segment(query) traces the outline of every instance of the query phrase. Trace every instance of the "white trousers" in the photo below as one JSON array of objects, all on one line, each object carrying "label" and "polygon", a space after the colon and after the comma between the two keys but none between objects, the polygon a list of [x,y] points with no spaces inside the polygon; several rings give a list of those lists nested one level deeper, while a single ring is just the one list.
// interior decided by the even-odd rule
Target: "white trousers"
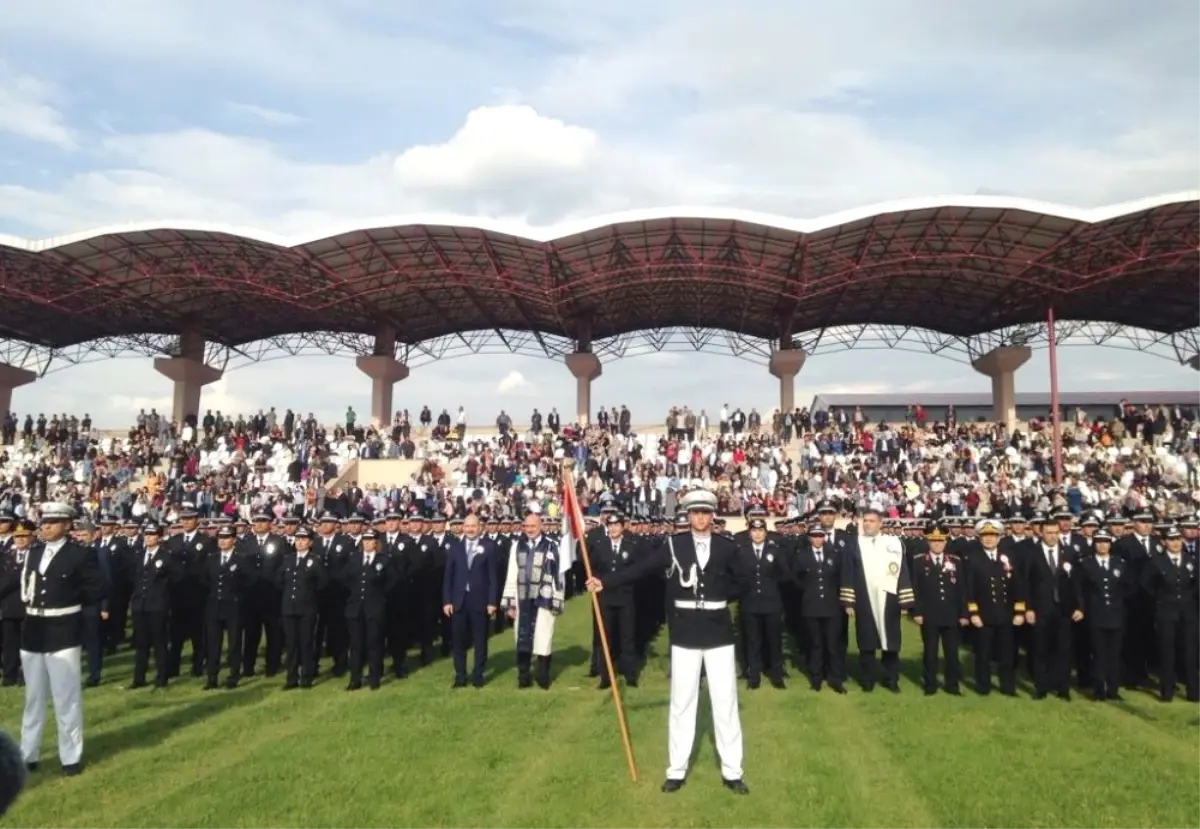
[{"label": "white trousers", "polygon": [[743,775],[743,750],[737,691],[737,675],[734,645],[709,649],[671,648],[671,663],[668,750],[669,765],[667,779],[682,780],[686,777],[695,737],[702,668],[706,671],[717,751],[720,759],[722,778],[729,780],[740,780]]},{"label": "white trousers", "polygon": [[47,695],[52,697],[57,727],[57,735],[60,761],[64,765],[80,763],[83,751],[83,716],[81,674],[81,647],[77,647],[51,653],[38,653],[22,650],[20,654],[25,682],[25,702],[22,725],[21,748],[26,763],[39,761],[46,716]]},{"label": "white trousers", "polygon": [[[536,611],[532,649],[532,654],[538,656],[552,656],[552,644],[556,618],[550,610],[538,607]],[[518,605],[517,617],[514,621],[514,637],[519,638],[520,610]]]}]

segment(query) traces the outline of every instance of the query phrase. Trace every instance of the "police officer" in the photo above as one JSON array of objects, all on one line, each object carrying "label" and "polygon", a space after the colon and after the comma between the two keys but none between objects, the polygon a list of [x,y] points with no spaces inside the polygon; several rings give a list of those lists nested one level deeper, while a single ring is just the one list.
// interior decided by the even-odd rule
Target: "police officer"
[{"label": "police officer", "polygon": [[937,692],[938,649],[940,644],[945,660],[945,690],[952,695],[959,695],[961,672],[959,654],[960,630],[969,623],[966,604],[965,575],[960,557],[946,551],[948,535],[943,527],[933,526],[924,537],[929,549],[913,560],[914,606],[910,612],[913,619],[921,628],[923,647],[923,681],[925,695],[930,696]]},{"label": "police officer", "polygon": [[1093,555],[1083,558],[1074,569],[1072,582],[1076,593],[1076,603],[1084,615],[1083,620],[1090,638],[1090,659],[1093,699],[1097,701],[1111,700],[1120,701],[1119,680],[1121,657],[1121,644],[1125,623],[1126,597],[1134,586],[1131,572],[1122,558],[1111,552],[1114,538],[1107,530],[1099,530],[1091,537]]},{"label": "police officer", "polygon": [[20,593],[27,614],[21,632],[21,659],[25,682],[25,701],[21,737],[22,755],[30,771],[36,770],[39,761],[47,698],[52,697],[56,718],[59,754],[63,775],[77,775],[82,771],[83,735],[83,707],[81,677],[81,621],[83,606],[96,604],[103,598],[105,587],[95,550],[75,543],[68,538],[74,510],[67,504],[49,503],[42,506],[41,544],[31,547],[20,572]]},{"label": "police officer", "polygon": [[[599,597],[606,637],[616,669],[631,687],[637,687],[637,657],[635,637],[636,623],[635,585],[630,584],[602,592]],[[607,514],[604,520],[607,535],[594,538],[589,544],[589,553],[594,575],[602,579],[626,569],[637,561],[637,543],[625,533],[625,519],[615,511]],[[599,665],[601,677],[599,689],[607,689],[612,685],[602,658]]]},{"label": "police officer", "polygon": [[299,527],[294,534],[295,550],[285,554],[278,576],[282,597],[281,614],[286,651],[286,678],[284,689],[289,690],[298,687],[311,688],[315,667],[313,640],[319,594],[329,578],[320,556],[312,551],[313,533],[306,527]]},{"label": "police officer", "polygon": [[218,687],[223,640],[227,651],[228,673],[224,684],[229,690],[237,687],[242,669],[242,624],[247,598],[257,577],[256,563],[252,557],[237,548],[237,534],[233,526],[219,527],[216,539],[217,551],[206,559],[202,570],[207,592],[205,615],[205,639],[207,651],[206,663],[207,681],[203,690],[212,690]]},{"label": "police officer", "polygon": [[800,613],[805,625],[808,648],[808,674],[812,690],[820,691],[825,680],[837,694],[845,694],[846,658],[847,643],[842,634],[842,620],[845,616],[840,600],[841,566],[842,549],[826,543],[827,531],[819,521],[807,529],[807,542],[798,548],[793,560],[797,579],[800,585]]},{"label": "police officer", "polygon": [[162,531],[158,524],[148,523],[143,527],[144,547],[131,562],[130,573],[133,587],[130,605],[133,627],[134,668],[130,690],[145,687],[150,654],[154,654],[157,687],[167,687],[170,671],[170,655],[168,645],[168,616],[173,598],[178,596],[171,590],[183,579],[182,560],[172,555],[161,541]]},{"label": "police officer", "polygon": [[776,542],[767,538],[767,524],[764,512],[754,512],[748,518],[748,536],[738,544],[738,554],[742,560],[741,565],[749,576],[748,588],[739,601],[739,618],[745,634],[747,685],[749,689],[758,689],[764,669],[764,650],[767,656],[765,668],[770,682],[777,689],[784,689],[782,645],[783,626],[782,622],[783,606],[780,590],[780,583],[792,580],[792,576],[785,557]]},{"label": "police officer", "polygon": [[361,547],[350,553],[339,575],[348,592],[344,610],[348,624],[350,644],[349,663],[350,678],[346,691],[361,689],[364,666],[368,671],[368,685],[373,690],[378,690],[382,680],[382,662],[383,635],[387,617],[387,599],[399,572],[386,553],[378,549],[379,535],[374,529],[367,529],[361,534]]}]

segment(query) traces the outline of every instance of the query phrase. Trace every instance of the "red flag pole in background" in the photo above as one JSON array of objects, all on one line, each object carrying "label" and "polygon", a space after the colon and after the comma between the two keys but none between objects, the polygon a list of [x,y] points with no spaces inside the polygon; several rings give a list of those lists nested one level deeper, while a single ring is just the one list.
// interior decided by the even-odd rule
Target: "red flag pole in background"
[{"label": "red flag pole in background", "polygon": [[[601,647],[611,691],[629,771],[632,783],[638,782],[638,773],[618,685],[616,680],[610,648],[602,618],[598,594],[589,593],[600,640]],[[563,506],[573,537],[578,544],[586,576],[589,580],[593,575],[586,544],[586,533],[582,513],[575,493],[573,467],[568,463],[562,467],[563,495]]]}]

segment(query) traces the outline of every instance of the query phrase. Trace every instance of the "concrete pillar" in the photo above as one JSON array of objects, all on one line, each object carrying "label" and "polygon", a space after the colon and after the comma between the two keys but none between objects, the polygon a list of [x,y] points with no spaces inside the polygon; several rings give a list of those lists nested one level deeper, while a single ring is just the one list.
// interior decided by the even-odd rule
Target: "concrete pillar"
[{"label": "concrete pillar", "polygon": [[[224,372],[207,365],[201,360],[188,357],[155,358],[154,369],[174,382],[172,412],[172,420],[178,424],[183,424],[188,416],[194,416],[198,423],[202,388],[222,378]],[[199,351],[203,355],[203,347]]]},{"label": "concrete pillar", "polygon": [[356,363],[358,369],[372,379],[371,408],[371,423],[377,428],[385,428],[391,424],[394,415],[393,400],[394,384],[409,377],[409,368],[385,353],[371,356],[362,356],[357,358]]},{"label": "concrete pillar", "polygon": [[577,352],[566,355],[565,360],[567,367],[577,381],[577,401],[576,412],[578,425],[582,427],[588,425],[590,417],[590,392],[591,382],[602,374],[602,367],[600,361],[594,354]]},{"label": "concrete pillar", "polygon": [[11,410],[12,393],[14,389],[31,383],[39,376],[33,371],[6,364],[0,363],[0,424],[7,418]]},{"label": "concrete pillar", "polygon": [[794,382],[796,376],[803,366],[807,357],[806,352],[800,349],[780,349],[773,352],[769,361],[769,372],[780,380],[780,411],[795,411],[795,389]]},{"label": "concrete pillar", "polygon": [[973,361],[972,366],[976,371],[991,378],[995,422],[1005,424],[1011,432],[1017,424],[1015,393],[1015,371],[1030,359],[1032,352],[1028,346],[1001,346]]}]

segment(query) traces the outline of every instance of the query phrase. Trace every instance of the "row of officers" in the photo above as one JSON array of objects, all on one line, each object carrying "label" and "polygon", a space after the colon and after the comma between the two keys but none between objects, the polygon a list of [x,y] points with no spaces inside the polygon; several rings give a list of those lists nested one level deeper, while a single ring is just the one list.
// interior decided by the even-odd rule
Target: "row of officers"
[{"label": "row of officers", "polygon": [[[177,525],[136,524],[104,519],[98,528],[76,526],[75,540],[96,548],[107,587],[104,600],[83,609],[83,639],[90,685],[100,682],[103,654],[114,652],[131,626],[135,669],[130,687],[162,686],[179,674],[190,644],[191,672],[210,688],[231,687],[257,672],[261,654],[266,675],[285,674],[285,688],[310,687],[326,658],[332,676],[349,676],[349,689],[380,686],[386,656],[396,677],[405,677],[409,650],[416,650],[423,665],[454,650],[456,685],[466,682],[463,649],[476,649],[475,684],[481,684],[487,644],[473,628],[456,637],[453,609],[447,610],[447,551],[465,524],[390,514],[373,521],[324,515],[311,527],[257,513],[249,523],[201,522],[193,506],[183,504]],[[1097,699],[1119,698],[1119,688],[1156,684],[1161,699],[1171,700],[1182,683],[1188,699],[1200,699],[1196,522],[1162,526],[1149,513],[1107,522],[1063,514],[1022,521],[883,521],[882,533],[897,539],[905,551],[896,607],[919,624],[925,693],[961,691],[961,646],[974,651],[974,688],[988,694],[995,672],[1001,694],[1015,694],[1017,665],[1028,668],[1036,699],[1052,694],[1069,699],[1072,678]],[[811,516],[768,524],[765,516],[751,514],[746,531],[733,535],[747,575],[738,607],[739,654],[747,687],[785,686],[784,638],[794,641],[812,688],[845,692],[850,631],[847,608],[852,575],[843,565],[860,536],[834,503],[822,502]],[[599,594],[616,672],[634,686],[651,642],[667,619],[663,579],[650,578]],[[33,539],[32,527],[0,513],[0,663],[5,684],[20,684],[21,568]],[[663,546],[683,522],[630,522],[609,508],[586,535],[593,571],[602,579]],[[496,610],[513,540],[522,536],[520,522],[470,519],[469,533],[487,553],[486,634],[504,632],[512,622]],[[862,687],[898,689],[899,635],[883,651],[882,670],[873,658],[879,642],[864,642],[858,633]],[[609,686],[595,630],[591,672]],[[567,595],[582,586],[582,566],[568,576]],[[557,544],[557,525],[547,520],[541,529]]]},{"label": "row of officers", "polygon": [[[1013,520],[954,520],[950,525],[901,520],[876,521],[873,529],[903,548],[893,592],[878,602],[861,602],[863,562],[870,558],[858,545],[866,538],[840,514],[836,505],[824,501],[811,516],[768,524],[765,516],[751,514],[747,530],[734,535],[746,580],[738,604],[739,654],[748,688],[759,688],[764,678],[777,688],[785,687],[784,643],[789,634],[806,667],[810,687],[845,692],[852,611],[872,613],[874,624],[854,624],[862,688],[899,690],[900,613],[915,621],[922,644],[924,693],[961,693],[963,645],[974,651],[974,689],[987,695],[997,678],[1000,694],[1015,695],[1018,665],[1028,670],[1035,700],[1051,695],[1070,700],[1072,686],[1089,690],[1095,700],[1120,699],[1121,687],[1153,687],[1164,702],[1173,699],[1181,683],[1190,702],[1200,700],[1200,596],[1197,579],[1200,526],[1194,521],[1161,525],[1147,512],[1105,523],[1093,515],[1078,519],[1068,513]],[[602,616],[617,668],[633,685],[646,642],[639,632],[639,613],[662,619],[654,606],[621,589],[600,592]],[[632,538],[622,517],[609,513],[587,542],[594,569],[600,578],[634,564],[640,556],[664,543],[671,529],[634,524]]]},{"label": "row of officers", "polygon": [[[396,678],[408,676],[410,650],[424,665],[451,651],[453,625],[442,604],[447,548],[463,532],[464,521],[427,520],[391,512],[372,521],[358,514],[342,519],[326,513],[311,526],[259,512],[249,522],[201,521],[193,504],[182,504],[176,524],[122,522],[105,517],[97,527],[76,523],[71,536],[80,544],[95,550],[105,586],[102,597],[80,613],[88,687],[101,683],[103,659],[129,639],[135,657],[130,688],[163,687],[189,665],[192,676],[206,678],[206,689],[235,688],[244,677],[285,675],[285,689],[311,687],[323,657],[332,676],[349,678],[349,689],[380,685],[387,655]],[[21,630],[27,615],[19,583],[30,550],[39,545],[34,525],[0,513],[0,666],[4,685],[23,685],[20,655]],[[507,552],[509,540],[518,534],[520,522],[470,519],[478,537]],[[485,636],[507,630],[511,622],[492,608]],[[507,558],[496,554],[492,563],[497,589],[506,574]]]}]

